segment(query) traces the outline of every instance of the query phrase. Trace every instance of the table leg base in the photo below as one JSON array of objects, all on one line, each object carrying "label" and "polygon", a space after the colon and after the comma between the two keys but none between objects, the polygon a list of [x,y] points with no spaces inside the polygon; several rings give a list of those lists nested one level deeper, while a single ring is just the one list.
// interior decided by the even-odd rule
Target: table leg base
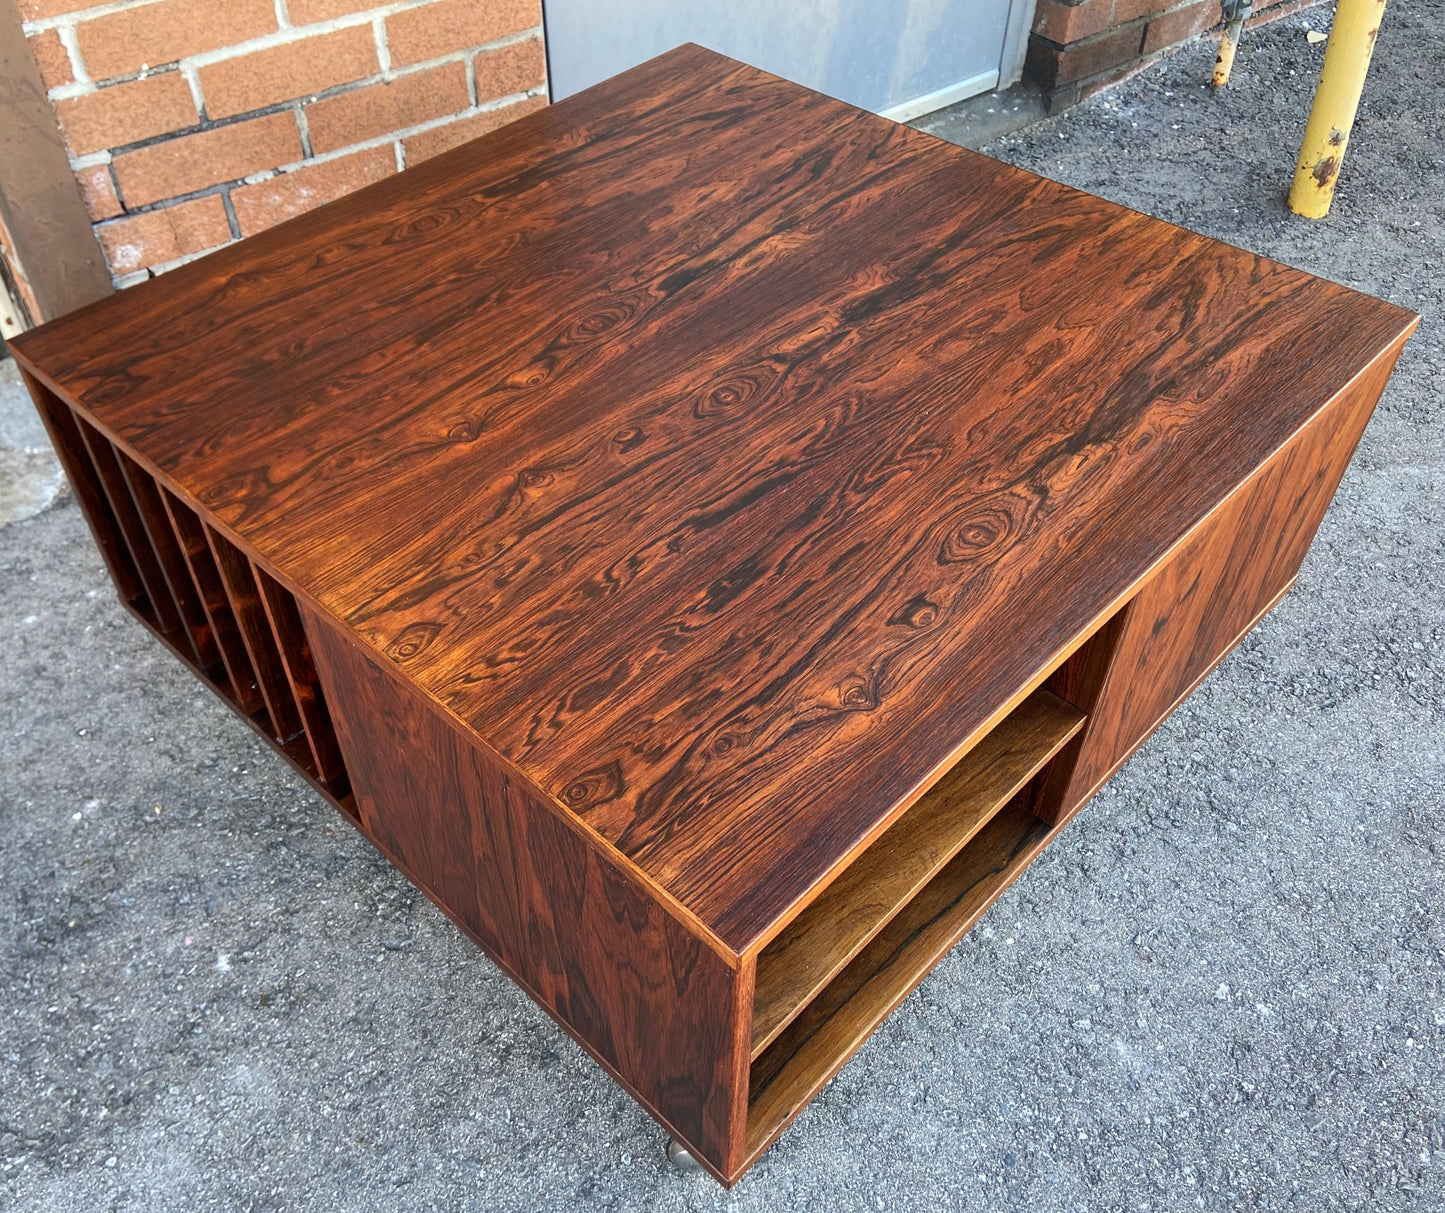
[{"label": "table leg base", "polygon": [[666,1155],[670,1163],[677,1171],[685,1173],[700,1173],[703,1169],[702,1165],[684,1145],[675,1139],[669,1139],[666,1148]]}]

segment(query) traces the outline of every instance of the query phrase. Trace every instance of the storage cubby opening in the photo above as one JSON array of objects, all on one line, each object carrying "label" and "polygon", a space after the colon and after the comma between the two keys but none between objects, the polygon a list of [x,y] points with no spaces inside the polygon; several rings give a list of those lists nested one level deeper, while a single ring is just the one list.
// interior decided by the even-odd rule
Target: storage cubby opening
[{"label": "storage cubby opening", "polygon": [[1032,787],[1020,791],[930,880],[808,1004],[751,1064],[747,1137],[748,1157],[761,1150],[972,926],[1045,844],[1052,828],[1031,810]]},{"label": "storage cubby opening", "polygon": [[124,602],[176,653],[349,814],[356,816],[349,780],[294,596],[68,404],[32,381],[32,391],[44,415],[77,497],[81,500]]},{"label": "storage cubby opening", "polygon": [[747,1138],[749,1151],[762,1148],[954,944],[1042,846],[1052,827],[1033,811],[1054,759],[1078,735],[1086,720],[1085,712],[1050,687],[1065,685],[1057,680],[1034,691],[992,729],[863,852],[759,954],[756,971]]},{"label": "storage cubby opening", "polygon": [[867,943],[1075,734],[1084,720],[1082,712],[1042,687],[1022,702],[877,839],[760,953],[757,964],[751,1051],[756,1058]]}]

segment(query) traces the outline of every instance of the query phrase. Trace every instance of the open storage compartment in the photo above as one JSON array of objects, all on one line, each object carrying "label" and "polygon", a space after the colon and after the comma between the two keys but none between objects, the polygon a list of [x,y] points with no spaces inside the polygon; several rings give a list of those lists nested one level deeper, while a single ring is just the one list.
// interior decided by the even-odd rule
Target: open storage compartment
[{"label": "open storage compartment", "polygon": [[26,374],[25,379],[124,603],[170,649],[330,800],[355,820],[356,803],[293,594],[70,404]]},{"label": "open storage compartment", "polygon": [[1086,713],[1046,687],[1040,687],[1014,709],[887,829],[758,955],[755,987],[746,1154],[759,1152],[935,965],[1043,846],[1053,827],[1033,813],[1037,777],[1083,727]]}]

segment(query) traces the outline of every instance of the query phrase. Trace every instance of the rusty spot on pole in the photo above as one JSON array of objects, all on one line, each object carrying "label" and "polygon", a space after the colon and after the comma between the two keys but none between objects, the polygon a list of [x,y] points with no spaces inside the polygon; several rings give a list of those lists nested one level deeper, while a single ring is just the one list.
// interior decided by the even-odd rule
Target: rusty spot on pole
[{"label": "rusty spot on pole", "polygon": [[1328,213],[1333,193],[1336,187],[1375,42],[1380,29],[1385,0],[1338,0],[1314,99],[1296,167],[1289,199],[1290,210],[1308,218],[1324,218]]}]

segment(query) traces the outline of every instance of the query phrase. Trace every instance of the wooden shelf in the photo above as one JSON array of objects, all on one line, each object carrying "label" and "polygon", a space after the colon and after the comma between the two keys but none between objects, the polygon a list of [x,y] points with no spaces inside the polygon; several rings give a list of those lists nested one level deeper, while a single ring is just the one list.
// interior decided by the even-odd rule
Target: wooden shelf
[{"label": "wooden shelf", "polygon": [[751,1067],[746,1149],[749,1160],[758,1155],[962,936],[1043,847],[1053,829],[1033,813],[1022,793],[991,819],[974,837],[795,1018]]},{"label": "wooden shelf", "polygon": [[810,1001],[969,840],[1072,738],[1084,721],[1084,713],[1041,687],[990,731],[964,758],[869,847],[759,955],[752,1030],[752,1055],[755,1059]]}]

